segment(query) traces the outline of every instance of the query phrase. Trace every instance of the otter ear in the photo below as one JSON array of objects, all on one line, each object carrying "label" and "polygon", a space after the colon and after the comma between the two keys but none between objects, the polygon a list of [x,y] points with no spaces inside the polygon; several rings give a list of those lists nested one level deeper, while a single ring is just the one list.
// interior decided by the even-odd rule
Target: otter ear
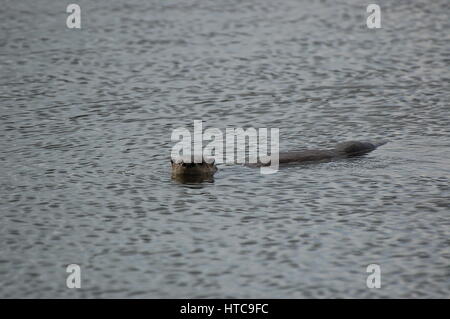
[{"label": "otter ear", "polygon": [[215,161],[215,158],[213,157],[207,157],[209,158],[204,158],[203,161],[205,164],[210,165],[214,165]]}]

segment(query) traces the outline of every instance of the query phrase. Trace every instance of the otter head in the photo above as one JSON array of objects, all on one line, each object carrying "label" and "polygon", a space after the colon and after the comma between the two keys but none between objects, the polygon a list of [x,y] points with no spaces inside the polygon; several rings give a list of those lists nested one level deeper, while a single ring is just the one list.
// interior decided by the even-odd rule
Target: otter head
[{"label": "otter head", "polygon": [[173,160],[171,157],[172,175],[178,176],[182,175],[197,176],[212,176],[218,170],[216,164],[215,166],[214,160],[205,160],[203,157],[200,163],[191,162],[189,159],[188,161],[181,159]]}]

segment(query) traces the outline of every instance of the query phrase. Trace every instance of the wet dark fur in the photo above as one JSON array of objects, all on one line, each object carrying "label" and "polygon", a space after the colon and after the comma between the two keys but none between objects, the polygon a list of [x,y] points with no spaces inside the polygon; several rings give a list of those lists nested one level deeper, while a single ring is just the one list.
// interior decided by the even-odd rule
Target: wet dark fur
[{"label": "wet dark fur", "polygon": [[334,160],[356,156],[360,156],[368,153],[374,150],[378,147],[386,143],[387,142],[378,142],[374,143],[370,142],[352,141],[347,141],[349,142],[338,143],[334,149],[322,150],[306,150],[300,151],[280,152],[279,157],[279,164],[294,163],[304,163]]},{"label": "wet dark fur", "polygon": [[[292,163],[303,163],[320,162],[334,160],[356,156],[360,156],[368,153],[374,150],[378,147],[385,144],[386,142],[349,141],[337,144],[335,148],[326,150],[310,150],[283,152],[280,152],[279,157],[279,163],[280,165]],[[183,177],[183,178],[210,179],[218,169],[214,162],[209,163],[204,160],[200,163],[185,163],[181,161],[176,163],[172,161],[172,175],[178,178]],[[261,164],[249,164],[248,166],[256,167],[261,166]],[[265,165],[269,166],[271,163]]]},{"label": "wet dark fur", "polygon": [[179,175],[213,175],[217,171],[217,167],[213,162],[209,163],[204,160],[200,163],[184,163],[183,161],[175,162],[171,159],[172,169],[172,174]]}]

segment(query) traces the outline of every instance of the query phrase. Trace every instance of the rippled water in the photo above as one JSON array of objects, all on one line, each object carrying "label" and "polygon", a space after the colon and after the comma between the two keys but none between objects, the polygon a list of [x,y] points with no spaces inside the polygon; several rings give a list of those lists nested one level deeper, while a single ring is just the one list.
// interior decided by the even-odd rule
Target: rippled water
[{"label": "rippled water", "polygon": [[[199,1],[76,1],[81,6],[82,30],[66,29],[65,1],[3,1],[0,13],[0,181],[0,297],[252,297],[292,298],[317,297],[450,297],[450,189],[449,185],[450,1],[377,1],[382,11],[382,29],[371,30],[366,27],[366,1],[271,1],[267,0]],[[354,139],[386,139],[390,142],[364,158],[287,168],[267,177],[250,168],[221,165],[213,183],[186,185],[171,180],[168,157],[173,144],[169,138],[174,127],[191,127],[195,119],[202,119],[205,127],[279,127],[282,150],[332,146],[337,142]],[[66,289],[66,264],[78,263],[82,270],[82,289]],[[372,263],[381,265],[381,289],[366,288],[366,266]]]}]

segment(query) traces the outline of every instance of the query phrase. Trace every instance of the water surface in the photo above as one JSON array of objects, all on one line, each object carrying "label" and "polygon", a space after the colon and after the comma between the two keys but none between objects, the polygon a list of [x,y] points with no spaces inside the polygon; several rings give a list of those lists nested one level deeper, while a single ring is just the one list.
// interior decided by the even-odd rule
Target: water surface
[{"label": "water surface", "polygon": [[[450,297],[450,189],[449,185],[450,9],[449,1],[378,1],[382,11],[382,29],[367,29],[365,1],[271,1],[267,0],[223,1],[81,1],[82,30],[71,30],[65,27],[67,1],[5,1],[0,12],[0,195],[0,297],[43,298],[140,298],[231,297],[254,298],[307,298]],[[213,183],[186,185],[171,180],[169,162],[172,129],[184,126],[190,128],[195,120],[204,120],[204,127],[279,127],[282,150],[332,146],[337,142],[354,139],[386,139],[390,142],[367,156],[350,160],[287,168],[267,177],[250,168],[221,165]],[[65,267],[76,262],[82,269],[82,289],[67,289]],[[382,289],[366,288],[366,266],[373,263],[381,265]]]}]

